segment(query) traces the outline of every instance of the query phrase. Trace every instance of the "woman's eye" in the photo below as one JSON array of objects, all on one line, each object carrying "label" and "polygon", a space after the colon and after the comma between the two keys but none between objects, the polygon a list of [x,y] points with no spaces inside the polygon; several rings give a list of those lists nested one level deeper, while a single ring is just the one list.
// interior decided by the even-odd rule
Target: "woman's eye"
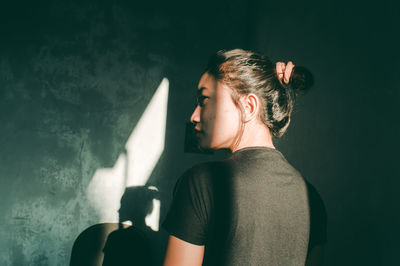
[{"label": "woman's eye", "polygon": [[201,107],[203,107],[206,102],[206,99],[210,98],[209,97],[201,95],[197,97],[197,104]]}]

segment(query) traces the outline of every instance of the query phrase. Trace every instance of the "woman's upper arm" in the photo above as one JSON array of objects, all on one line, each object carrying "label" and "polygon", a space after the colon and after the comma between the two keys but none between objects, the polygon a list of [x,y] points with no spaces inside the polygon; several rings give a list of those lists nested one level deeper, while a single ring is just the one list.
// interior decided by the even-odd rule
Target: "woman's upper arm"
[{"label": "woman's upper arm", "polygon": [[169,238],[167,250],[164,262],[164,266],[192,266],[202,265],[204,253],[204,246],[195,245],[170,235]]}]

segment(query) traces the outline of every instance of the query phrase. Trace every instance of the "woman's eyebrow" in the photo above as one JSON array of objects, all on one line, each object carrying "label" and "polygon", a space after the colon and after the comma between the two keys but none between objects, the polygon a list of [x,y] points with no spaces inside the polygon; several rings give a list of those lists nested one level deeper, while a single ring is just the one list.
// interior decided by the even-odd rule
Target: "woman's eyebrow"
[{"label": "woman's eyebrow", "polygon": [[198,87],[197,94],[198,95],[205,95],[202,93],[206,92],[207,95],[208,89],[205,87],[200,87],[199,89]]}]

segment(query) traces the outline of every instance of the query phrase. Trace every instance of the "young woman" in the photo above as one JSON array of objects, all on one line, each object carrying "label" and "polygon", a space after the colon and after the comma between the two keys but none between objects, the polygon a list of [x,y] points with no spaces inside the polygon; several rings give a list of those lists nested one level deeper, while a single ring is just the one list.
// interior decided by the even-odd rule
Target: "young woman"
[{"label": "young woman", "polygon": [[307,75],[299,68],[294,68],[293,62],[273,64],[267,57],[250,51],[237,50],[219,51],[211,58],[207,67],[198,84],[197,95],[198,104],[191,117],[201,147],[207,149],[228,149],[232,152],[225,160],[199,164],[186,171],[176,184],[172,205],[163,225],[170,235],[164,265],[304,265],[307,256],[310,228],[310,214],[306,183],[302,177],[274,147],[273,138],[282,136],[289,125],[295,95],[308,87]]}]

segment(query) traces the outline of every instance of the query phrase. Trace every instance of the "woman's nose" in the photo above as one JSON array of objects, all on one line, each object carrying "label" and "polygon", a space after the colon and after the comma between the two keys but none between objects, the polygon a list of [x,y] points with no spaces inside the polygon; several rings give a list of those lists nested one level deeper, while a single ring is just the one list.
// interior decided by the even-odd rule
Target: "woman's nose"
[{"label": "woman's nose", "polygon": [[201,106],[197,105],[190,119],[191,122],[194,123],[199,123],[200,121],[200,107]]}]

